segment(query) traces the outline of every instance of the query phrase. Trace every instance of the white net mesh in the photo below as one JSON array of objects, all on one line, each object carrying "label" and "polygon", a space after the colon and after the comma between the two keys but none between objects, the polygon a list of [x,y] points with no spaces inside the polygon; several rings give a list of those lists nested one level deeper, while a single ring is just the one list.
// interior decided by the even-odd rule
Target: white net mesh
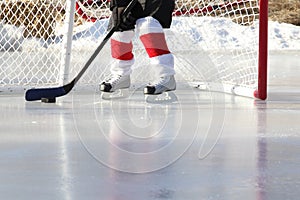
[{"label": "white net mesh", "polygon": [[[15,90],[33,87],[41,87],[56,86],[62,83],[62,71],[68,74],[70,80],[74,78],[102,40],[105,35],[110,14],[109,7],[109,0],[76,0],[76,8],[72,35],[68,26],[68,10],[70,9],[65,0],[2,0],[0,4],[0,85],[1,91],[10,90]],[[259,4],[258,0],[176,0],[176,8],[171,29],[165,31],[170,50],[175,54],[177,77],[178,81],[205,83],[218,83],[238,85],[253,88],[257,87],[257,68],[258,30]],[[111,63],[109,42],[100,53],[79,82],[78,86],[89,86],[96,87],[109,72],[109,67]],[[149,60],[140,42],[137,38],[134,42],[136,62],[134,66],[133,83],[138,85],[140,80],[147,80],[146,72],[149,68]],[[66,51],[68,44],[71,48],[70,55],[70,66],[66,68],[69,53]],[[67,35],[72,36],[69,41]]]}]

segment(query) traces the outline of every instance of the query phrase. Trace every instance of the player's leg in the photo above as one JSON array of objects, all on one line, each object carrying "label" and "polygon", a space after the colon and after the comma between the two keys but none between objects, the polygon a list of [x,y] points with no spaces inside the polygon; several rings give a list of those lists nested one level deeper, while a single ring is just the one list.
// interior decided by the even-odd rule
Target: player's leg
[{"label": "player's leg", "polygon": [[132,52],[133,47],[132,43],[132,39],[134,36],[134,30],[128,30],[130,31],[116,32],[114,33],[111,39],[111,53],[113,61],[114,61],[110,69],[111,73],[109,77],[104,80],[100,85],[100,90],[106,92],[113,92],[119,89],[130,88],[130,81],[131,67],[134,63],[134,56]]},{"label": "player's leg", "polygon": [[159,22],[159,21],[152,17],[147,17],[145,18],[138,19],[136,23],[140,38],[147,52],[149,57],[150,57],[151,65],[154,69],[155,75],[158,78],[152,83],[151,83],[144,88],[144,94],[159,94],[166,91],[176,90],[176,82],[174,76],[175,72],[174,67],[174,58],[167,45],[163,28]]}]

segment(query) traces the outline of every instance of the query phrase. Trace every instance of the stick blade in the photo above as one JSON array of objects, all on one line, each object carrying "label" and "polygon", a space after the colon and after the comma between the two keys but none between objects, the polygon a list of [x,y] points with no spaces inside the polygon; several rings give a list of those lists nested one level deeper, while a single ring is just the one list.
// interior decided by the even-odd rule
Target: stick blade
[{"label": "stick blade", "polygon": [[67,93],[63,86],[55,88],[36,88],[30,89],[26,91],[25,96],[26,101],[30,101],[41,100],[42,98],[53,99],[60,96],[66,95]]}]

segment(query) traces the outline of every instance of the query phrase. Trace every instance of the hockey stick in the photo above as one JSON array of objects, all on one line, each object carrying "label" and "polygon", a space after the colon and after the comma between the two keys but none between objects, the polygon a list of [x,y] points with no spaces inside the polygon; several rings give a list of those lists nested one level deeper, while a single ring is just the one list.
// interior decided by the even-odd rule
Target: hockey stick
[{"label": "hockey stick", "polygon": [[[59,87],[51,88],[35,88],[27,90],[25,94],[25,98],[27,101],[44,100],[46,101],[44,102],[55,102],[55,98],[58,97],[63,96],[69,93],[82,76],[99,53],[110,38],[116,30],[116,27],[113,27],[107,34],[95,51],[78,74],[71,82],[65,85]],[[135,5],[137,2],[137,0],[132,0],[129,4],[124,10],[123,15],[127,15]]]}]

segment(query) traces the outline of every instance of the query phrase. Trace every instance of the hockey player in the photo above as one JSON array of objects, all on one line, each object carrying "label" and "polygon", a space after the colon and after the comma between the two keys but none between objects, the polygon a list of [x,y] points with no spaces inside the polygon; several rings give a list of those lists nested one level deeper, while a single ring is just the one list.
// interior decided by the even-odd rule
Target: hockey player
[{"label": "hockey player", "polygon": [[125,7],[129,4],[130,0],[111,0],[110,7],[112,14],[109,24],[109,29],[113,26],[118,28],[111,38],[111,53],[114,63],[111,67],[111,76],[100,84],[100,90],[104,92],[113,92],[119,89],[130,88],[130,81],[131,67],[134,63],[134,56],[132,52],[133,47],[132,40],[136,33],[137,33],[150,59],[151,66],[153,67],[157,75],[157,80],[152,83],[147,85],[144,89],[144,94],[160,94],[167,91],[171,91],[176,89],[176,83],[174,77],[174,58],[167,45],[163,28],[169,28],[171,24],[172,14],[175,4],[175,0],[138,0],[137,3],[127,16],[123,16],[122,13]]}]

